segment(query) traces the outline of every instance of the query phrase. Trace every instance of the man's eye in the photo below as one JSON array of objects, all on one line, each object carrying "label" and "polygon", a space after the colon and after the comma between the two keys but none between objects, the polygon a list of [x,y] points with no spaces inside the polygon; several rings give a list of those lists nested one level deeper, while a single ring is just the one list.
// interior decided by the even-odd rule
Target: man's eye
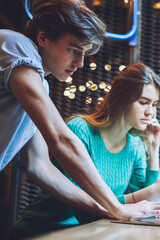
[{"label": "man's eye", "polygon": [[70,53],[74,54],[78,51],[77,50],[73,49],[68,49]]},{"label": "man's eye", "polygon": [[91,53],[92,52],[88,51],[84,53],[84,57],[85,55],[86,57],[91,55]]}]

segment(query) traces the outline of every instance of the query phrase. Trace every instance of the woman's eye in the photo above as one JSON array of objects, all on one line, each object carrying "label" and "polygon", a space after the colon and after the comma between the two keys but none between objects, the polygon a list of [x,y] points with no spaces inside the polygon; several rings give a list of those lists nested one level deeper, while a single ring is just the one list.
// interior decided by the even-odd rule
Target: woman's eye
[{"label": "woman's eye", "polygon": [[159,105],[159,101],[158,103],[154,103],[153,106],[154,107],[158,107]]},{"label": "woman's eye", "polygon": [[138,102],[142,105],[148,104],[146,103],[148,102],[140,101]]}]

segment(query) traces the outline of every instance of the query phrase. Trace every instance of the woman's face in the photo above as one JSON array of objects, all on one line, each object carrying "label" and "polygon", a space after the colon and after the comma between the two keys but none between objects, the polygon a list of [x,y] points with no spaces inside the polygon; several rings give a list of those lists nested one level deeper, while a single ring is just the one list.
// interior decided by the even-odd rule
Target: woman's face
[{"label": "woman's face", "polygon": [[139,99],[131,104],[126,114],[125,119],[129,129],[134,128],[140,130],[145,130],[148,124],[150,124],[151,120],[151,119],[156,117],[157,107],[159,103],[159,89],[157,89],[154,85],[148,84],[149,85],[144,85],[142,92],[142,93]]}]

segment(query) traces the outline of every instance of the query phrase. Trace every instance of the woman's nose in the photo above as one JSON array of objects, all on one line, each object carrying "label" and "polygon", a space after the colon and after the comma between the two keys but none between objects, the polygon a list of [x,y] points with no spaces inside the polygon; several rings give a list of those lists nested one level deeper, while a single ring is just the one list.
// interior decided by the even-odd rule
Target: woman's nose
[{"label": "woman's nose", "polygon": [[152,106],[148,106],[148,107],[145,112],[146,115],[153,115],[154,114],[154,110]]}]

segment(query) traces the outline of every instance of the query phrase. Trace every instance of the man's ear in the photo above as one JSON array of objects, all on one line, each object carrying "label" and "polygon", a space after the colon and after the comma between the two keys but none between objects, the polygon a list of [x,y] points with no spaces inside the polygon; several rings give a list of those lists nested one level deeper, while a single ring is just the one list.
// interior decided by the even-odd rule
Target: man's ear
[{"label": "man's ear", "polygon": [[37,37],[37,42],[39,46],[43,47],[47,40],[47,38],[45,32],[41,30],[38,30]]}]

